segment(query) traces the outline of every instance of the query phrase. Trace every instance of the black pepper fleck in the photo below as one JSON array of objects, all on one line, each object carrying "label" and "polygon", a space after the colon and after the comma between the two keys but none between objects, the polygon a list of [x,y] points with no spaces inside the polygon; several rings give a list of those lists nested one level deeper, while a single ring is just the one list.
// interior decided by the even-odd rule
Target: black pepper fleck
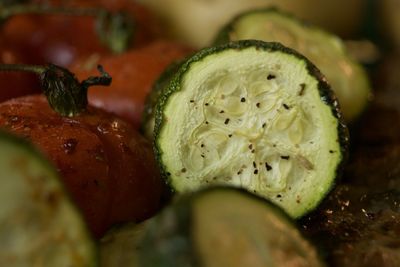
[{"label": "black pepper fleck", "polygon": [[243,96],[240,101],[242,102],[246,102],[246,100]]},{"label": "black pepper fleck", "polygon": [[299,96],[303,96],[304,95],[305,87],[306,89],[306,84],[305,83],[301,83],[300,86],[300,90],[298,94]]},{"label": "black pepper fleck", "polygon": [[291,109],[290,108],[287,104],[283,103],[283,107],[287,110]]},{"label": "black pepper fleck", "polygon": [[271,166],[266,162],[265,161],[265,166],[267,171],[268,171],[272,170],[272,166]]},{"label": "black pepper fleck", "polygon": [[224,121],[224,124],[228,125],[227,124],[229,123],[230,119],[228,118]]},{"label": "black pepper fleck", "polygon": [[285,160],[289,160],[290,158],[290,156],[281,156],[281,158]]},{"label": "black pepper fleck", "polygon": [[270,74],[267,76],[267,80],[271,80],[276,78],[276,76],[272,74]]}]

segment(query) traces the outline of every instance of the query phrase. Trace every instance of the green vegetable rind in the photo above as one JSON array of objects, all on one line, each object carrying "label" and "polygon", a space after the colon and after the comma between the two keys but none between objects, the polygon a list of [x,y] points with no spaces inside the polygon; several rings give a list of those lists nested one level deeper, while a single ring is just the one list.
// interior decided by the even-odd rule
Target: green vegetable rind
[{"label": "green vegetable rind", "polygon": [[154,134],[153,130],[154,130],[155,113],[156,113],[155,109],[159,98],[167,87],[174,75],[178,70],[182,63],[182,61],[178,62],[173,62],[165,69],[154,83],[150,92],[147,96],[145,102],[141,123],[140,130],[148,140],[153,140]]},{"label": "green vegetable rind", "polygon": [[[94,267],[99,266],[99,257],[96,243],[94,241],[80,211],[76,207],[61,183],[58,179],[58,173],[52,164],[38,151],[36,147],[26,140],[16,136],[3,130],[0,130],[0,154],[7,149],[12,149],[12,153],[8,150],[8,157],[12,157],[17,154],[19,160],[25,161],[29,161],[30,168],[36,168],[40,171],[45,170],[40,178],[47,184],[53,183],[57,193],[62,194],[57,196],[57,201],[63,202],[64,208],[69,210],[70,214],[75,216],[74,225],[60,225],[60,227],[71,227],[78,228],[77,232],[80,236],[69,236],[70,241],[79,241],[85,244],[80,243],[79,246],[85,246],[85,255],[80,255],[62,254],[61,250],[56,252],[62,257],[70,257],[70,260],[75,263],[75,267]],[[49,266],[42,262],[44,255],[37,254],[31,255],[28,259],[24,259],[23,255],[13,254],[9,254],[8,257],[15,257],[19,263],[11,262],[0,257],[0,264],[6,263],[13,266],[26,266],[24,265],[18,265],[21,260],[30,264],[36,264],[40,261],[43,267]],[[50,249],[54,249],[61,245],[65,236],[61,236],[58,242],[49,244],[43,243],[44,246],[55,246]],[[37,193],[33,188],[32,191],[25,191],[29,194]],[[3,247],[3,254],[10,247]],[[0,175],[3,181],[9,177]],[[0,222],[0,231],[3,226],[5,222]],[[28,179],[37,179],[34,177],[25,177]],[[24,196],[16,196],[16,198],[23,198]],[[26,249],[31,245],[26,243]],[[22,169],[18,171],[24,172],[26,170]],[[32,240],[32,242],[38,242],[38,240]],[[56,209],[58,204],[54,204]],[[53,192],[45,192],[50,194]],[[34,228],[28,230],[33,231]],[[34,203],[29,204],[34,206]],[[29,210],[27,212],[33,212]]]},{"label": "green vegetable rind", "polygon": [[[221,185],[217,186],[206,187],[194,192],[189,192],[178,196],[173,203],[146,224],[145,231],[140,243],[140,248],[138,251],[138,259],[142,267],[176,267],[191,266],[196,267],[205,266],[204,261],[199,254],[194,235],[193,226],[195,214],[193,207],[196,201],[201,197],[214,192],[235,192],[264,205],[267,210],[275,215],[287,228],[300,229],[300,226],[286,213],[280,207],[266,199],[252,193],[243,188]],[[313,242],[298,231],[300,237],[313,247]],[[316,251],[317,260],[321,266],[325,266],[321,255]],[[249,222],[251,225],[251,218],[246,218]]]},{"label": "green vegetable rind", "polygon": [[[345,46],[339,37],[319,27],[299,18],[292,14],[281,10],[275,7],[268,7],[264,8],[251,9],[241,13],[236,16],[219,31],[214,39],[213,45],[221,45],[233,41],[230,35],[234,34],[236,24],[245,17],[260,14],[271,15],[278,15],[291,21],[313,33],[317,33],[324,36],[328,42],[335,42],[337,47],[339,45],[340,55],[350,59],[351,57],[348,53]],[[371,84],[361,64],[353,60],[350,60],[354,72],[359,74],[355,78],[363,82],[364,88],[361,89],[365,92],[366,97],[354,101],[363,101],[362,106],[358,107],[356,111],[352,110],[351,112],[347,110],[342,110],[342,113],[346,116],[345,120],[349,123],[353,123],[358,118],[362,116],[369,104],[372,98],[372,93]],[[347,100],[345,104],[349,105],[349,100]],[[318,68],[317,62],[312,62],[316,64]],[[261,39],[260,37],[255,39]],[[268,39],[263,41],[269,41]]]},{"label": "green vegetable rind", "polygon": [[315,65],[297,51],[274,42],[269,43],[257,40],[241,40],[203,49],[183,63],[178,71],[172,78],[168,86],[160,96],[156,105],[154,136],[154,148],[157,161],[159,163],[162,174],[165,178],[172,192],[175,191],[173,182],[167,169],[162,160],[163,151],[159,142],[159,138],[163,125],[166,121],[163,113],[165,108],[168,104],[168,100],[171,95],[181,90],[180,83],[184,75],[190,68],[192,63],[198,62],[209,55],[218,53],[229,49],[242,50],[250,47],[254,47],[258,50],[273,52],[277,51],[290,54],[305,62],[309,74],[317,79],[318,83],[318,90],[322,101],[329,106],[333,115],[338,121],[337,129],[338,133],[338,141],[340,149],[341,158],[337,165],[336,170],[335,179],[331,179],[327,186],[328,190],[318,197],[317,200],[312,207],[307,208],[299,218],[307,214],[316,208],[319,204],[334,187],[337,179],[339,179],[348,156],[349,137],[347,128],[343,120],[340,110],[339,104],[335,95],[324,77]]},{"label": "green vegetable rind", "polygon": [[296,20],[300,24],[305,27],[315,30],[322,31],[322,30],[312,24],[298,18],[294,15],[290,13],[281,10],[275,7],[268,7],[262,8],[252,9],[245,11],[237,15],[219,31],[213,41],[213,45],[221,45],[232,41],[230,35],[234,30],[234,26],[237,21],[246,16],[254,14],[273,13],[278,13],[291,19]]}]

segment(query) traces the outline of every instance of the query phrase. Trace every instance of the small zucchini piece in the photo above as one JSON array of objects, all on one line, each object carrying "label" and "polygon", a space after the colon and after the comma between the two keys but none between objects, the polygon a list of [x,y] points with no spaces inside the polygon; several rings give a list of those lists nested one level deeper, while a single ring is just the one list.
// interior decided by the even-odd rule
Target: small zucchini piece
[{"label": "small zucchini piece", "polygon": [[100,240],[100,257],[101,267],[133,267],[140,266],[138,262],[138,253],[140,241],[144,233],[145,226],[145,222],[139,224],[133,223],[128,223],[118,226],[107,232],[105,236]]},{"label": "small zucchini piece", "polygon": [[297,227],[287,215],[274,204],[244,190],[231,187],[213,187],[190,194],[183,194],[170,206],[148,222],[138,252],[138,259],[141,267],[219,267],[223,266],[236,267],[250,266],[254,267],[268,266],[319,267],[324,265],[314,247],[302,236]]},{"label": "small zucchini piece", "polygon": [[96,247],[80,214],[70,200],[59,181],[57,173],[42,155],[27,142],[4,132],[0,132],[0,257],[0,266],[24,267],[29,266],[54,267],[93,267],[98,266],[97,252]]},{"label": "small zucchini piece", "polygon": [[179,193],[196,189],[207,184],[229,184],[243,187],[275,202],[293,217],[297,218],[314,209],[332,187],[344,161],[348,145],[347,127],[342,123],[337,101],[325,79],[314,65],[297,52],[278,43],[269,43],[253,40],[244,40],[204,49],[183,63],[157,102],[155,119],[155,152],[163,172],[173,190]]},{"label": "small zucchini piece", "polygon": [[244,12],[235,18],[221,30],[217,37],[215,42],[219,44],[242,39],[256,39],[271,42],[279,42],[300,52],[315,64],[327,78],[338,98],[344,118],[348,122],[352,122],[359,117],[371,99],[371,86],[365,71],[361,65],[353,60],[349,55],[344,44],[340,38],[317,27],[303,22],[291,15],[284,13],[273,8],[268,8]]}]

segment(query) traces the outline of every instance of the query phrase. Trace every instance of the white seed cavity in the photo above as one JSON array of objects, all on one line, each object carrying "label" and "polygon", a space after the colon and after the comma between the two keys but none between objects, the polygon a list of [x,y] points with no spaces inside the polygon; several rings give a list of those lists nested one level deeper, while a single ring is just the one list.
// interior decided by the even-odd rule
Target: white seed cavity
[{"label": "white seed cavity", "polygon": [[307,94],[307,90],[303,90],[300,96],[298,87],[288,90],[278,67],[271,70],[262,67],[257,69],[243,71],[234,75],[227,72],[216,74],[200,88],[204,97],[195,101],[200,102],[201,116],[188,114],[204,120],[192,129],[188,139],[183,142],[183,152],[181,160],[186,172],[182,175],[191,175],[208,183],[228,182],[235,185],[244,186],[258,192],[281,192],[287,189],[289,179],[295,171],[297,179],[304,179],[307,173],[314,170],[313,159],[301,151],[304,144],[315,138],[314,123],[310,120],[311,116],[303,106],[303,102],[296,100]]}]

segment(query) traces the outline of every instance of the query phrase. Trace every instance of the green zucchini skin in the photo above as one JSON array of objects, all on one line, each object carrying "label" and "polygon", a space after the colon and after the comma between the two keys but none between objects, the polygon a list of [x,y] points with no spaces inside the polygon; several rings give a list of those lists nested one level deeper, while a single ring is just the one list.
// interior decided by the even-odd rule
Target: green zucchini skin
[{"label": "green zucchini skin", "polygon": [[0,216],[0,266],[12,266],[16,267],[31,266],[51,267],[55,266],[64,267],[74,266],[79,267],[95,267],[99,265],[97,246],[88,229],[81,214],[75,206],[60,182],[56,170],[42,154],[29,142],[2,130],[0,134],[0,167],[2,171],[0,175],[0,197],[2,205]]},{"label": "green zucchini skin", "polygon": [[[317,266],[321,267],[325,265],[310,241],[306,239],[298,229],[298,225],[279,207],[264,199],[241,188],[221,186],[212,186],[194,192],[183,194],[177,197],[174,202],[158,215],[150,220],[145,227],[138,251],[138,259],[142,267],[176,267],[251,266],[243,264],[242,259],[248,257],[249,253],[256,258],[257,266],[286,266],[288,259],[293,256],[302,259],[290,266],[307,266],[312,267]],[[224,246],[225,242],[231,243],[226,250],[222,250],[220,254],[210,256],[207,244],[216,245],[209,250],[218,250],[219,245]],[[284,237],[281,242],[273,238],[276,225],[279,225],[279,229]],[[249,241],[250,247],[235,247],[244,240]],[[284,254],[278,259],[274,257],[274,250]],[[259,216],[264,216],[272,218],[264,220],[259,224]],[[226,258],[238,258],[227,263]],[[227,230],[216,234],[219,228]],[[207,212],[213,209],[217,211],[209,213]],[[228,207],[233,200],[232,208]],[[211,230],[211,234],[204,231]],[[202,228],[207,221],[206,227]],[[295,245],[291,246],[292,240]],[[238,235],[239,239],[235,239]]]},{"label": "green zucchini skin", "polygon": [[[172,191],[179,193],[175,188],[171,174],[168,169],[163,163],[162,157],[164,152],[162,146],[158,140],[164,125],[167,121],[164,115],[164,110],[167,105],[170,98],[173,94],[181,90],[181,81],[186,72],[190,70],[192,64],[200,61],[210,55],[217,55],[219,53],[230,49],[240,51],[252,47],[259,51],[274,52],[280,52],[291,55],[304,62],[308,72],[311,76],[318,80],[318,91],[321,99],[325,104],[329,106],[332,114],[338,121],[337,127],[338,137],[337,141],[339,145],[341,157],[337,165],[334,176],[338,179],[341,175],[343,168],[348,156],[349,137],[348,130],[341,114],[339,104],[335,95],[331,89],[325,78],[313,63],[312,63],[305,57],[296,51],[290,48],[284,46],[279,43],[269,43],[257,40],[241,40],[203,49],[182,64],[176,74],[172,76],[169,84],[158,98],[155,111],[154,144],[155,154],[163,174],[168,182]],[[315,202],[313,206],[308,208],[303,212],[295,217],[299,218],[312,211],[334,187],[336,179],[332,179],[327,189],[318,201]]]},{"label": "green zucchini skin", "polygon": [[149,140],[153,140],[154,134],[155,114],[155,110],[158,100],[168,86],[173,76],[177,72],[183,61],[179,62],[174,62],[167,67],[161,74],[158,79],[154,83],[150,92],[147,96],[145,102],[141,125],[140,130],[143,135]]},{"label": "green zucchini skin", "polygon": [[[351,123],[355,122],[361,116],[372,99],[372,92],[371,85],[366,72],[361,64],[352,59],[347,50],[343,42],[339,37],[305,21],[300,19],[289,13],[273,8],[263,8],[259,9],[249,10],[238,15],[222,28],[215,38],[214,45],[220,45],[232,41],[242,39],[257,39],[267,41],[279,42],[296,50],[308,57],[325,75],[342,104],[342,113],[346,122]],[[262,33],[255,33],[254,28],[263,27],[262,23],[252,25],[252,33],[245,37],[241,38],[240,34],[236,32],[240,22],[253,16],[264,16],[265,21],[268,21],[274,25],[274,17],[281,19],[290,25],[277,24],[276,34],[269,29]],[[342,61],[346,68],[351,70],[343,70],[344,68],[335,67],[340,63],[333,62],[327,64],[324,55],[328,56],[327,52],[323,50],[322,54],[316,56],[306,49],[308,45],[320,45],[318,38],[326,38],[326,44],[330,46],[329,55],[336,55],[335,59]],[[306,40],[301,46],[286,39],[285,34],[292,34],[292,38],[297,38],[297,43],[303,39]],[[291,25],[296,25],[303,31],[302,35],[294,33]],[[278,35],[283,32],[284,37]]]}]

